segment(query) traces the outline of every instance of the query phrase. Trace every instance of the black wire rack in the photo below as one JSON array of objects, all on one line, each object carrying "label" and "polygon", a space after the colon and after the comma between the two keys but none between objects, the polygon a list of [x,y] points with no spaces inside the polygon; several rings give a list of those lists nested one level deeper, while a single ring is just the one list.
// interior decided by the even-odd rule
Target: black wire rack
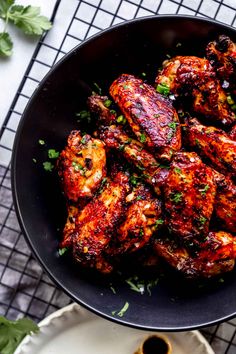
[{"label": "black wire rack", "polygon": [[[13,204],[12,197],[10,179],[11,168],[10,163],[13,142],[17,127],[24,109],[33,92],[43,77],[58,60],[71,49],[85,39],[103,29],[123,21],[138,17],[160,14],[185,14],[213,18],[236,28],[236,0],[88,0],[84,1],[70,0],[56,1],[51,19],[54,23],[54,28],[40,39],[15,96],[0,132],[0,265],[0,315],[6,316],[10,319],[15,319],[22,316],[28,316],[37,322],[55,310],[69,304],[71,300],[55,286],[43,271],[37,261],[33,258],[29,249],[25,242],[18,224]],[[202,330],[202,332],[209,341],[217,354],[236,354],[236,319]],[[51,33],[56,30],[57,20],[60,26],[60,19],[63,19],[63,29],[57,39]]]}]

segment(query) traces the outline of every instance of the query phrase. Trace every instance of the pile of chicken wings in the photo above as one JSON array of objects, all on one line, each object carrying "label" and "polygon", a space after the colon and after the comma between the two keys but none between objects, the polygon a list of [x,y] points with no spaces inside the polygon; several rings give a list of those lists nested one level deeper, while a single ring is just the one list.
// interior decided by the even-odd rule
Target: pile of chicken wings
[{"label": "pile of chicken wings", "polygon": [[233,97],[236,93],[236,46],[230,38],[221,34],[218,39],[208,44],[206,50],[206,58],[191,56],[177,56],[165,61],[157,73],[155,84],[150,84],[143,80],[130,74],[121,74],[110,86],[110,97],[93,94],[88,99],[89,111],[93,114],[94,130],[92,134],[83,134],[78,130],[71,131],[67,145],[58,158],[57,167],[63,191],[67,202],[68,216],[64,230],[61,246],[70,249],[75,260],[87,267],[94,268],[103,273],[111,273],[115,268],[115,264],[125,256],[144,253],[150,257],[166,261],[169,265],[189,278],[212,277],[232,270],[235,264],[236,252],[236,119]]}]

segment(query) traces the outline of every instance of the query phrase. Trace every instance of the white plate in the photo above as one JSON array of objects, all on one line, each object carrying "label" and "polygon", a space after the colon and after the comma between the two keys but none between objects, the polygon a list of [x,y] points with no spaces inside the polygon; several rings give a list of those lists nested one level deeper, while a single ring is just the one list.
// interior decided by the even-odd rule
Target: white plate
[{"label": "white plate", "polygon": [[[15,352],[15,354],[133,354],[145,338],[154,332],[143,331],[119,325],[101,318],[93,314],[76,304],[72,304],[50,315],[39,324],[40,328],[39,334],[26,337]],[[189,331],[191,332],[168,333],[164,333],[171,343],[173,348],[172,354],[214,354],[213,350],[201,334],[197,331]]]}]

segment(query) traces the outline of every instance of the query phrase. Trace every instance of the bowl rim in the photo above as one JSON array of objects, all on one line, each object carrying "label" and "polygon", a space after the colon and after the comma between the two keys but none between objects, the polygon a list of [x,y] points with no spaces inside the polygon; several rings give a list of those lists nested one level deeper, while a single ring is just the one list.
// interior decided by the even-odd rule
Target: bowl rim
[{"label": "bowl rim", "polygon": [[236,316],[236,311],[230,314],[211,321],[207,321],[203,323],[195,325],[189,325],[178,327],[157,327],[132,323],[125,320],[125,318],[118,318],[102,312],[98,310],[88,303],[77,298],[71,291],[67,289],[61,281],[57,279],[53,272],[42,259],[39,253],[34,247],[29,234],[25,226],[19,203],[16,185],[16,174],[15,174],[17,158],[17,154],[21,135],[23,126],[26,119],[28,109],[34,101],[42,87],[53,72],[79,49],[106,33],[108,33],[129,25],[133,23],[155,20],[176,19],[180,21],[183,19],[215,25],[227,30],[234,31],[236,36],[236,28],[210,18],[199,17],[190,15],[166,14],[162,15],[153,15],[136,18],[119,23],[98,32],[84,40],[73,48],[60,59],[48,72],[39,83],[30,98],[23,112],[16,132],[12,150],[11,164],[11,183],[14,207],[21,230],[26,241],[32,253],[43,269],[57,287],[64,292],[74,301],[87,309],[103,318],[118,324],[142,330],[166,332],[176,332],[193,330],[215,325],[230,320]]}]

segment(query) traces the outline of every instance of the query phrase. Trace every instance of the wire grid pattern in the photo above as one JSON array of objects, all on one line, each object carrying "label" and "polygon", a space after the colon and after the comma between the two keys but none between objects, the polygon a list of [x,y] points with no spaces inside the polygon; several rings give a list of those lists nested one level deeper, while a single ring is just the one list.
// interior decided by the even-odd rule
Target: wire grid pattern
[{"label": "wire grid pattern", "polygon": [[[33,258],[29,249],[25,242],[16,218],[12,198],[10,179],[10,161],[13,142],[17,127],[24,109],[30,97],[41,80],[54,64],[71,49],[85,39],[103,29],[123,21],[139,17],[157,14],[185,14],[198,16],[209,17],[236,27],[236,0],[230,0],[88,0],[81,1],[73,0],[62,0],[56,2],[52,20],[67,2],[71,12],[65,19],[65,33],[56,40],[50,37],[50,32],[41,38],[10,108],[0,132],[0,269],[0,315],[6,316],[10,319],[15,319],[22,316],[28,316],[37,322],[50,313],[72,301],[64,293],[57,289],[41,268],[37,261]],[[217,354],[236,354],[236,318],[220,325],[204,329],[202,333],[206,336]]]}]

